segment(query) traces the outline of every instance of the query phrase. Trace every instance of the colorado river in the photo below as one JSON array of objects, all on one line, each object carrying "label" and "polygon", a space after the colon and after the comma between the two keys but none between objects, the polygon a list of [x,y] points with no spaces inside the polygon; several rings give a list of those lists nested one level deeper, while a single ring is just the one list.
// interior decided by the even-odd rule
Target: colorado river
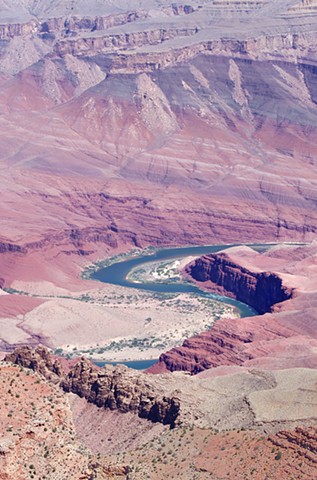
[{"label": "colorado river", "polygon": [[[142,255],[117,262],[96,271],[91,275],[92,279],[111,284],[126,287],[162,293],[192,293],[198,295],[215,299],[231,305],[238,309],[241,317],[252,316],[258,314],[253,308],[243,303],[231,298],[206,292],[194,285],[186,282],[179,282],[175,283],[167,282],[165,283],[161,281],[157,283],[153,282],[142,283],[132,282],[127,278],[132,269],[147,263],[169,260],[171,261],[186,257],[193,256],[198,257],[205,254],[217,252],[236,245],[214,245],[210,246],[199,246],[161,249],[152,254]],[[258,250],[265,250],[274,244],[250,244],[249,246]]]}]

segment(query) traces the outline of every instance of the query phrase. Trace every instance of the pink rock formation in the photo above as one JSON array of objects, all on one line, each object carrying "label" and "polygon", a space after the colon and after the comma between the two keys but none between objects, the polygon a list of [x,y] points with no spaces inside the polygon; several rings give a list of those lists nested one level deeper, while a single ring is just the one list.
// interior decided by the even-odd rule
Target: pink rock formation
[{"label": "pink rock formation", "polygon": [[235,298],[253,307],[261,314],[271,311],[271,308],[276,304],[291,298],[291,290],[284,286],[280,277],[274,273],[266,272],[253,272],[232,262],[226,253],[212,254],[204,256],[187,265],[185,271],[188,276],[198,283],[203,285],[207,282],[211,282],[213,290],[218,290]]}]

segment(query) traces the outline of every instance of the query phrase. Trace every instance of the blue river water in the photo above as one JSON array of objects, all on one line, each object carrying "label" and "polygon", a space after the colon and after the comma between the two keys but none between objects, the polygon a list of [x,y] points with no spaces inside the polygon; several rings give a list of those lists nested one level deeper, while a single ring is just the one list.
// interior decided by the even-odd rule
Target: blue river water
[{"label": "blue river water", "polygon": [[148,368],[158,361],[155,359],[153,360],[139,360],[135,361],[119,362],[101,362],[95,361],[94,363],[97,365],[102,367],[106,364],[115,365],[119,364],[123,364],[129,367],[130,368],[137,370],[144,370]]},{"label": "blue river water", "polygon": [[[186,282],[171,283],[170,281],[165,283],[161,281],[158,283],[137,283],[129,280],[127,277],[131,270],[146,263],[168,260],[174,260],[189,256],[200,256],[204,254],[214,253],[236,245],[219,245],[169,248],[157,250],[153,253],[126,258],[93,272],[90,278],[96,280],[114,285],[119,285],[125,287],[162,293],[190,293],[217,300],[233,306],[237,308],[241,317],[252,316],[258,313],[250,306],[231,298],[210,293],[202,290],[193,284]],[[94,362],[98,365],[101,366],[107,363],[114,365],[118,363],[123,363],[129,367],[140,370],[148,368],[158,360],[138,360],[140,361],[120,362]],[[249,246],[258,251],[263,251],[276,244],[250,244]]]},{"label": "blue river water", "polygon": [[[193,284],[187,282],[179,283],[164,282],[152,283],[137,283],[129,280],[127,277],[130,271],[136,267],[142,266],[142,264],[166,260],[178,259],[189,256],[200,256],[204,254],[214,253],[236,245],[213,245],[211,246],[203,246],[185,247],[169,248],[158,250],[153,253],[125,259],[117,262],[93,272],[90,278],[96,280],[114,285],[162,293],[190,293],[218,300],[236,307],[242,317],[256,315],[257,313],[253,308],[241,302],[227,297],[206,292],[202,290]],[[249,246],[257,250],[264,250],[275,244],[250,244]]]}]

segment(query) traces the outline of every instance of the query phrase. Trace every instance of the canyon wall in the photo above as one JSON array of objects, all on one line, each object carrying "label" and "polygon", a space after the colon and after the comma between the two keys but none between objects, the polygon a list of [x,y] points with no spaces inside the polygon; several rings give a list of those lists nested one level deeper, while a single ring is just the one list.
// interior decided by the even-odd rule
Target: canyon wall
[{"label": "canyon wall", "polygon": [[213,254],[202,256],[185,267],[185,271],[188,276],[203,286],[208,286],[212,290],[220,291],[226,295],[232,296],[238,300],[251,306],[260,314],[266,313],[271,311],[274,304],[279,303],[291,298],[291,290],[282,284],[282,280],[278,275],[268,272],[253,272],[231,261],[225,253]]},{"label": "canyon wall", "polygon": [[[63,256],[65,267],[72,268],[72,258],[87,257],[92,260],[118,250],[127,250],[134,246],[195,244],[252,241],[312,240],[316,233],[316,98],[316,27],[314,6],[279,1],[270,6],[260,2],[211,2],[176,5],[158,1],[143,1],[116,8],[108,3],[90,2],[89,13],[83,3],[55,5],[50,2],[33,5],[23,1],[19,10],[4,4],[0,32],[0,100],[2,115],[0,119],[1,181],[3,185],[0,246],[2,275],[8,287],[34,253],[51,265]],[[31,269],[31,259],[28,274],[42,276],[38,269]],[[21,263],[19,253],[25,254]]]},{"label": "canyon wall", "polygon": [[[67,289],[84,290],[88,284],[79,276],[88,263],[135,247],[252,242],[313,241],[317,230],[316,127],[317,123],[316,40],[315,4],[277,1],[272,4],[261,2],[194,2],[178,6],[158,0],[131,1],[128,6],[92,0],[87,8],[86,2],[20,2],[20,9],[2,1],[0,60],[0,152],[2,193],[0,223],[1,233],[0,252],[1,286],[16,288],[19,282],[45,282]],[[260,292],[273,277],[252,280],[239,293],[241,300],[249,287],[260,304]],[[279,289],[278,278],[267,295],[272,297]],[[268,311],[270,302],[266,299],[258,311]]]}]

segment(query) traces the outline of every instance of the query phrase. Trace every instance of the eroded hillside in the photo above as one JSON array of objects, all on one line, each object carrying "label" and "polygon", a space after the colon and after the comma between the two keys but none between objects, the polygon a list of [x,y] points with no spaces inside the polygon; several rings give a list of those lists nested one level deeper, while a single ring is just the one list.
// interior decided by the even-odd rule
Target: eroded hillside
[{"label": "eroded hillside", "polygon": [[[75,254],[94,255],[128,245],[207,243],[225,241],[313,239],[316,225],[315,131],[316,125],[315,4],[280,0],[273,2],[205,2],[185,4],[159,2],[130,4],[128,11],[123,4],[108,2],[73,3],[25,2],[19,6],[2,4],[0,68],[1,73],[0,92],[1,115],[0,121],[2,204],[1,252],[27,253],[41,251],[50,263],[50,249],[62,256],[66,262]],[[9,270],[14,274],[15,264]]]}]

